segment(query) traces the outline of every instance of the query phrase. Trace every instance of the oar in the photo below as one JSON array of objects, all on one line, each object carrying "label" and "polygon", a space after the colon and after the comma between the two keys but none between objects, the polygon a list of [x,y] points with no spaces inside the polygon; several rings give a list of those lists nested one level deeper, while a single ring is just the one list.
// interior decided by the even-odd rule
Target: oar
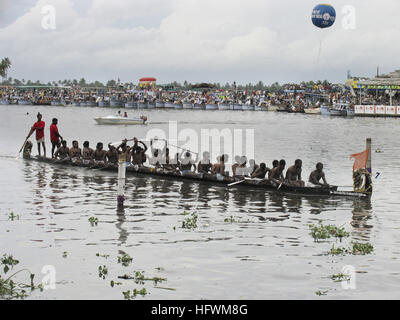
[{"label": "oar", "polygon": [[235,183],[228,184],[228,188],[229,187],[240,184],[246,181],[247,180],[240,180],[242,181],[233,182]]},{"label": "oar", "polygon": [[18,154],[20,154],[22,151],[25,145],[29,138],[30,137],[27,137],[24,142]]}]

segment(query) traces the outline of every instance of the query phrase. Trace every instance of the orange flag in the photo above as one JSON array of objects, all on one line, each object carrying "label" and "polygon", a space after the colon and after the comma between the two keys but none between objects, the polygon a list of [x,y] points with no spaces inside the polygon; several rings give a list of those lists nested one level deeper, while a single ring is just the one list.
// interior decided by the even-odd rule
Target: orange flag
[{"label": "orange flag", "polygon": [[356,171],[360,169],[365,169],[367,165],[369,154],[370,150],[368,148],[366,151],[356,154],[351,155],[350,159],[354,158],[355,160],[354,166],[353,167],[353,171]]}]

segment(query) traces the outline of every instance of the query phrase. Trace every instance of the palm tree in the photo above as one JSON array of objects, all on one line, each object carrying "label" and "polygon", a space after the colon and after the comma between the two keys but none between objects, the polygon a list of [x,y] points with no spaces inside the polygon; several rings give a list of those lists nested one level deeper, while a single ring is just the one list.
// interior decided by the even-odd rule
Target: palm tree
[{"label": "palm tree", "polygon": [[2,59],[0,63],[0,76],[4,78],[3,79],[7,77],[7,72],[8,70],[11,66],[11,61],[7,57],[3,59]]}]

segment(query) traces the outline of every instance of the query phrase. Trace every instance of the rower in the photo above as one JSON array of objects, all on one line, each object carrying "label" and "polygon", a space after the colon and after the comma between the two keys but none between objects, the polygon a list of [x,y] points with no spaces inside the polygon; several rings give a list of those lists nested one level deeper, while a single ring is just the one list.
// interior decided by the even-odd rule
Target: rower
[{"label": "rower", "polygon": [[[146,153],[148,149],[146,145],[141,141],[140,141],[136,138],[134,138],[134,145],[132,148],[132,163],[133,165],[142,166],[146,161]],[[143,148],[138,145],[139,143],[142,144]]]},{"label": "rower", "polygon": [[224,155],[222,155],[217,158],[218,163],[217,163],[213,165],[211,170],[212,174],[221,175],[225,175],[225,164],[226,156]]},{"label": "rower", "polygon": [[61,145],[56,151],[54,154],[54,157],[57,159],[65,161],[70,159],[69,156],[69,148],[67,147],[67,143],[64,139],[61,143]]},{"label": "rower", "polygon": [[79,145],[78,141],[73,141],[73,145],[72,148],[69,149],[69,155],[72,162],[73,163],[80,163],[81,161],[82,153],[80,147],[79,149]]},{"label": "rower", "polygon": [[271,174],[270,179],[276,183],[283,183],[284,181],[283,171],[284,171],[286,165],[286,161],[282,159],[279,163],[279,165],[272,170]]},{"label": "rower", "polygon": [[[325,174],[323,171],[323,165],[322,163],[318,163],[316,166],[316,170],[311,173],[309,179],[308,186],[311,187],[318,187],[316,186],[323,187],[330,187],[326,180]],[[323,183],[320,183],[321,178],[323,181]]]},{"label": "rower", "polygon": [[106,156],[107,152],[104,150],[103,149],[103,143],[99,142],[96,146],[96,150],[93,153],[93,160],[94,164],[99,165],[104,165],[106,161]]},{"label": "rower", "polygon": [[44,152],[44,157],[46,157],[46,151],[44,133],[45,123],[42,119],[42,116],[39,112],[37,115],[37,122],[35,122],[30,131],[26,139],[27,141],[31,135],[36,131],[36,142],[37,140],[38,152],[40,158],[41,156],[41,149],[40,145],[42,144]]},{"label": "rower", "polygon": [[210,153],[206,151],[204,152],[203,153],[203,159],[199,161],[197,168],[199,174],[200,173],[207,174],[211,172],[212,166],[211,162],[210,161]]},{"label": "rower", "polygon": [[301,180],[302,166],[302,160],[298,159],[294,162],[296,163],[288,169],[286,175],[286,179],[289,185],[299,187],[303,187],[305,186],[305,182]]},{"label": "rower", "polygon": [[[193,166],[195,171],[196,170],[196,166],[195,161],[192,160],[192,156],[191,152],[183,150],[181,154],[180,155],[180,162],[181,160],[180,168],[181,174],[184,175],[190,172],[192,172],[192,168]],[[183,158],[183,154],[185,152],[184,156]]]},{"label": "rower", "polygon": [[130,148],[127,144],[127,139],[124,139],[121,145],[118,146],[117,149],[119,155],[125,155],[126,165],[129,166],[131,165],[131,156],[132,158],[131,152],[132,148]]},{"label": "rower", "polygon": [[165,139],[165,145],[163,151],[161,151],[158,149],[154,149],[153,146],[153,139],[151,139],[150,144],[151,148],[151,152],[152,156],[149,160],[149,164],[156,167],[157,168],[159,168],[164,164],[163,159],[163,155],[165,154],[167,146],[167,142]]},{"label": "rower", "polygon": [[261,179],[265,179],[267,172],[271,172],[271,169],[267,168],[265,163],[261,163],[260,165],[254,172],[251,176],[252,179],[256,179],[254,178]]},{"label": "rower", "polygon": [[278,160],[274,160],[272,164],[273,166],[271,170],[269,171],[268,175],[268,179],[271,179],[272,175],[272,170],[278,167],[279,166],[279,162]]},{"label": "rower", "polygon": [[109,149],[106,154],[106,158],[107,162],[113,164],[117,164],[118,162],[118,153],[115,147],[110,144],[108,146]]},{"label": "rower", "polygon": [[237,166],[235,170],[234,177],[239,177],[248,176],[249,172],[249,168],[247,166],[247,158],[246,156],[242,156],[240,159],[239,166]]},{"label": "rower", "polygon": [[84,165],[89,165],[91,162],[92,164],[92,157],[94,152],[93,149],[90,148],[90,144],[89,141],[85,141],[83,145],[82,156],[82,161]]}]

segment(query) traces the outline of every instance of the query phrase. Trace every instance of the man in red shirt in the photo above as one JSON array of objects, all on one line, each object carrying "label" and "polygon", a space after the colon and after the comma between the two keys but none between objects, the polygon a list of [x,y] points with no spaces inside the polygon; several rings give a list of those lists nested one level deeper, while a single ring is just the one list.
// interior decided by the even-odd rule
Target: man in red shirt
[{"label": "man in red shirt", "polygon": [[34,123],[27,137],[27,141],[31,135],[32,135],[35,130],[36,132],[36,138],[38,146],[39,157],[41,157],[41,151],[40,144],[42,144],[44,152],[44,157],[46,157],[46,151],[44,135],[45,122],[43,121],[42,120],[42,116],[39,112],[37,115],[37,117],[38,121]]},{"label": "man in red shirt", "polygon": [[50,127],[50,138],[52,145],[52,158],[54,158],[54,152],[56,147],[59,148],[61,144],[60,138],[62,141],[63,139],[59,133],[57,125],[58,123],[58,119],[54,118],[52,121],[52,125]]}]

